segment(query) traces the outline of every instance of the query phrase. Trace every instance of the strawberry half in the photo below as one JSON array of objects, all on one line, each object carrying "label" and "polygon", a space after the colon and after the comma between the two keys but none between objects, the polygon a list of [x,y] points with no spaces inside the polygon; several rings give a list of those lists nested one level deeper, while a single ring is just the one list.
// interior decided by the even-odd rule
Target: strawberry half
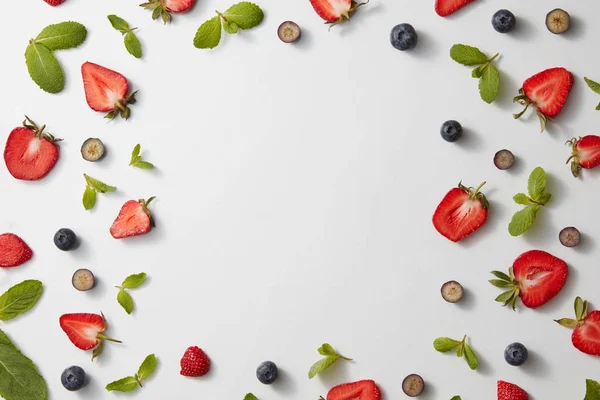
[{"label": "strawberry half", "polygon": [[449,191],[438,206],[433,216],[433,224],[438,232],[453,242],[457,242],[461,240],[472,233],[483,225],[487,218],[489,204],[484,194],[479,191],[486,182],[482,182],[477,188],[466,187],[459,183],[458,187]]},{"label": "strawberry half", "polygon": [[11,233],[6,233],[1,235],[0,236],[0,267],[5,268],[15,267],[23,264],[32,258],[32,251],[28,245],[19,237]]},{"label": "strawberry half", "polygon": [[547,121],[560,113],[567,99],[574,82],[573,74],[564,68],[552,68],[541,72],[527,79],[519,91],[519,95],[512,100],[526,106],[524,110],[517,114],[512,114],[516,120],[523,115],[531,104],[536,108],[536,113],[540,119],[541,131],[544,132]]},{"label": "strawberry half", "polygon": [[568,144],[572,146],[572,154],[567,161],[567,163],[571,162],[571,171],[574,177],[579,177],[582,168],[586,169],[590,169],[600,165],[600,137],[595,135],[587,135],[578,139],[574,138],[566,142]]},{"label": "strawberry half", "polygon": [[518,386],[511,383],[499,380],[497,383],[497,392],[498,400],[528,400],[529,398],[527,392],[526,392]]},{"label": "strawberry half", "polygon": [[88,61],[82,65],[81,69],[87,103],[93,110],[101,112],[109,112],[104,118],[113,119],[120,115],[123,119],[128,119],[130,115],[130,110],[127,104],[134,104],[136,91],[128,95],[129,88],[127,79],[119,73]]},{"label": "strawberry half", "polygon": [[334,387],[327,393],[327,400],[381,400],[381,395],[380,390],[373,380],[362,380],[357,382],[342,384]]},{"label": "strawberry half", "polygon": [[49,5],[54,7],[59,5],[66,1],[67,0],[43,0]]},{"label": "strawberry half", "polygon": [[562,326],[575,329],[572,334],[572,343],[577,349],[586,354],[600,356],[600,311],[593,311],[588,314],[588,302],[581,299],[581,297],[575,298],[575,309],[576,319],[565,318],[555,321]]},{"label": "strawberry half", "polygon": [[500,288],[510,289],[497,297],[496,301],[504,303],[505,306],[510,304],[515,310],[516,300],[518,296],[527,308],[536,308],[545,304],[556,296],[563,287],[568,276],[568,266],[564,261],[544,251],[538,250],[531,250],[520,255],[514,262],[513,267],[509,268],[509,276],[499,271],[491,271],[498,278],[488,281],[493,285]]},{"label": "strawberry half", "polygon": [[435,6],[435,10],[438,15],[445,17],[452,14],[458,10],[471,3],[476,0],[436,0]]},{"label": "strawberry half", "polygon": [[118,239],[141,235],[149,232],[154,225],[154,222],[150,213],[147,207],[155,197],[152,197],[147,200],[141,199],[137,201],[133,200],[127,201],[122,207],[117,217],[110,228],[110,232],[114,239]]},{"label": "strawberry half", "polygon": [[152,19],[155,20],[161,17],[164,23],[170,23],[172,19],[171,13],[180,13],[189,11],[193,6],[197,0],[151,0],[145,3],[139,5],[142,7],[152,11]]},{"label": "strawberry half", "polygon": [[33,181],[38,180],[46,176],[53,168],[59,158],[59,146],[55,143],[61,140],[44,131],[45,125],[40,127],[26,116],[23,122],[23,127],[19,127],[12,130],[8,137],[4,152],[4,159],[7,167],[11,175],[16,179]]},{"label": "strawberry half", "polygon": [[106,329],[106,321],[103,315],[84,313],[75,313],[73,314],[65,314],[61,316],[59,321],[61,327],[73,344],[78,348],[82,350],[88,350],[95,348],[93,353],[92,360],[102,352],[104,340],[108,341],[120,343],[120,341],[107,337],[103,333]]},{"label": "strawberry half", "polygon": [[368,0],[366,2],[358,3],[353,0],[310,0],[312,6],[319,16],[326,21],[325,23],[330,25],[330,27],[340,24],[351,19],[351,18],[357,9],[368,3]]}]

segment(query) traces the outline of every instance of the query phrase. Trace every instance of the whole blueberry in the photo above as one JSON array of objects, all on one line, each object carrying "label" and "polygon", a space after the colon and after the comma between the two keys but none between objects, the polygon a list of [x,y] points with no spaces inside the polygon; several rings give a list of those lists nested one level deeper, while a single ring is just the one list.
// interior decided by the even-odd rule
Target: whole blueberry
[{"label": "whole blueberry", "polygon": [[494,14],[492,18],[492,24],[494,28],[497,32],[504,33],[509,32],[513,30],[516,24],[516,18],[513,13],[505,9],[501,9]]},{"label": "whole blueberry", "polygon": [[397,49],[403,51],[412,49],[416,47],[418,40],[418,36],[413,26],[407,23],[402,23],[394,27],[391,32],[390,39],[392,46]]},{"label": "whole blueberry", "polygon": [[59,250],[67,251],[72,249],[75,247],[77,239],[76,235],[71,229],[65,228],[61,228],[55,233],[54,238],[54,243]]},{"label": "whole blueberry", "polygon": [[61,378],[61,382],[65,389],[72,391],[76,391],[80,389],[85,385],[86,377],[86,373],[81,367],[77,366],[71,366],[63,371]]},{"label": "whole blueberry", "polygon": [[271,384],[277,379],[278,375],[278,369],[275,363],[269,361],[265,361],[259,365],[256,371],[256,375],[259,381],[264,384]]},{"label": "whole blueberry", "polygon": [[440,133],[443,139],[449,142],[454,142],[460,138],[462,134],[463,130],[461,124],[453,119],[448,121],[444,122],[440,130]]},{"label": "whole blueberry", "polygon": [[504,356],[507,363],[514,366],[519,366],[523,364],[527,360],[528,354],[528,350],[523,344],[519,343],[513,343],[508,345],[504,352]]}]

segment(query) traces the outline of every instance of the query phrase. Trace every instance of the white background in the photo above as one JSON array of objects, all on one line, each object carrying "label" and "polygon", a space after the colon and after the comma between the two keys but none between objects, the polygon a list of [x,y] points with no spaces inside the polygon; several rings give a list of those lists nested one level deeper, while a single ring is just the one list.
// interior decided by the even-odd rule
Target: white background
[{"label": "white background", "polygon": [[[62,139],[61,159],[48,177],[38,182],[18,182],[0,167],[0,232],[13,232],[23,237],[36,253],[32,261],[16,269],[0,271],[0,292],[25,279],[42,279],[46,291],[34,310],[0,326],[23,352],[34,360],[48,384],[51,398],[240,399],[249,391],[262,399],[315,399],[336,384],[366,378],[376,379],[386,400],[402,398],[401,381],[409,373],[421,373],[428,385],[422,399],[448,399],[459,393],[466,400],[494,399],[497,379],[511,381],[526,389],[534,400],[583,399],[586,378],[600,379],[598,359],[579,353],[570,343],[570,332],[552,319],[573,316],[572,303],[577,294],[598,305],[598,171],[584,171],[582,180],[574,180],[565,162],[571,151],[563,142],[574,136],[596,132],[600,113],[593,110],[600,98],[584,85],[583,75],[600,80],[596,47],[600,29],[595,18],[600,8],[594,1],[479,1],[446,20],[435,15],[432,1],[371,1],[350,23],[328,30],[307,1],[260,0],[266,16],[261,27],[224,38],[216,50],[198,50],[191,45],[197,27],[232,1],[200,0],[191,13],[176,16],[170,27],[154,20],[132,0],[70,1],[53,9],[40,0],[13,1],[0,28],[3,39],[0,138],[2,142],[26,114]],[[571,275],[558,297],[542,309],[511,312],[493,301],[500,291],[487,283],[492,269],[506,270],[521,252],[541,248],[567,261]],[[28,40],[50,23],[76,19],[88,28],[89,36],[81,48],[56,53],[66,73],[66,89],[57,96],[42,92],[28,77],[23,55]],[[541,135],[535,115],[515,122],[510,114],[521,109],[510,102],[525,78],[553,66],[565,66],[577,78],[564,112]],[[460,244],[451,243],[434,230],[430,218],[443,195],[461,180],[472,187],[483,181],[491,207],[487,225]],[[129,121],[108,122],[86,106],[79,67],[88,60],[122,72],[140,94]],[[108,334],[123,341],[124,345],[107,344],[104,354],[92,364],[91,353],[76,350],[59,327],[58,317],[65,312],[104,312],[110,324]],[[529,172],[539,164],[547,170],[553,198],[528,234],[514,239],[506,227],[517,207],[510,197],[525,188]],[[482,102],[469,69],[452,61],[447,53],[453,43],[476,45],[490,56],[500,51],[501,93],[493,106]],[[157,229],[143,237],[117,241],[109,235],[109,226],[126,200],[152,196]],[[146,354],[156,353],[160,367],[144,388],[130,395],[110,394],[103,389],[108,382],[134,373]],[[480,368],[473,373],[462,359],[434,352],[431,341],[440,335],[460,338],[467,333],[480,359]],[[179,360],[186,347],[200,345],[213,360],[210,375],[195,379],[179,376]],[[136,26],[145,51],[142,61],[130,56],[105,16],[114,12]],[[357,362],[341,363],[310,382],[306,375],[324,341]],[[150,276],[146,285],[132,292],[137,309],[129,317],[116,302],[117,286],[127,275],[144,271]],[[101,195],[91,213],[82,209],[83,172],[119,188],[117,193]],[[389,29],[401,22],[411,22],[420,35],[418,49],[399,53],[389,43]],[[80,393],[67,393],[59,383],[62,370],[73,363],[85,368],[92,380]],[[559,5],[570,11],[573,25],[570,33],[555,37],[544,26],[545,13]],[[492,30],[491,15],[501,7],[510,8],[518,17],[518,30],[504,36]],[[101,137],[108,149],[105,160],[91,164],[80,158],[79,147],[87,137]],[[71,227],[83,240],[79,250],[65,254],[54,247],[52,236],[61,227]],[[521,369],[507,365],[502,356],[505,346],[516,340],[527,345],[531,358]],[[439,294],[439,285],[452,278],[464,284],[468,294],[461,305],[446,304]],[[91,268],[100,282],[95,290],[83,294],[70,287],[74,269]],[[303,28],[303,40],[295,45],[282,44],[275,35],[278,24],[290,18]],[[266,359],[278,363],[282,378],[270,387],[256,381],[255,367]],[[466,131],[461,141],[453,144],[441,140],[438,127],[447,119],[459,119]],[[571,224],[584,234],[580,248],[567,250],[558,243],[558,231]],[[159,167],[150,172],[127,167],[134,144],[141,143],[144,157]],[[518,159],[511,171],[496,170],[491,159],[498,149],[510,148]]]}]

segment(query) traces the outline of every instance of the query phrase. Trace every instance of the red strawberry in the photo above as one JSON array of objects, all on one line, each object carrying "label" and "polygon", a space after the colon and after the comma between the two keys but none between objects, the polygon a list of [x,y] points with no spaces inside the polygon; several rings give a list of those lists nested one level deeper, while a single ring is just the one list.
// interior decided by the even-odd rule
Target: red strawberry
[{"label": "red strawberry", "polygon": [[582,168],[590,169],[600,165],[600,137],[595,135],[587,135],[578,139],[574,138],[566,142],[572,146],[572,154],[567,161],[567,163],[571,162],[571,171],[574,177],[578,177]]},{"label": "red strawberry", "polygon": [[583,300],[578,296],[575,301],[575,309],[576,319],[564,318],[556,321],[562,326],[571,328],[575,328],[572,334],[572,343],[577,349],[586,354],[600,356],[600,311],[593,311],[588,314],[588,302]]},{"label": "red strawberry", "polygon": [[544,251],[538,250],[531,250],[520,255],[514,262],[509,271],[510,276],[498,271],[491,272],[499,279],[489,280],[493,285],[502,288],[510,289],[497,297],[495,301],[502,302],[506,305],[510,304],[515,310],[516,298],[520,297],[524,305],[529,308],[536,308],[543,305],[555,297],[565,284],[568,274],[568,266],[564,261]]},{"label": "red strawberry", "polygon": [[458,10],[476,0],[436,0],[435,6],[435,10],[438,15],[445,17],[452,14]]},{"label": "red strawberry", "polygon": [[59,146],[55,143],[61,140],[54,138],[51,134],[44,132],[45,125],[39,127],[26,116],[22,126],[12,130],[8,137],[4,153],[4,159],[7,167],[10,173],[14,178],[22,180],[39,180],[48,174],[59,159]]},{"label": "red strawberry", "polygon": [[46,3],[54,7],[59,5],[63,3],[63,2],[67,0],[44,0]]},{"label": "red strawberry", "polygon": [[327,393],[327,400],[381,400],[381,395],[380,390],[373,380],[362,380],[357,382],[342,384],[334,387]]},{"label": "red strawberry", "polygon": [[60,317],[60,325],[71,341],[77,348],[84,350],[89,350],[95,347],[93,354],[92,360],[102,352],[103,344],[104,340],[120,343],[120,341],[107,337],[103,333],[106,329],[106,321],[103,315],[84,313],[78,313],[74,314],[65,314]]},{"label": "red strawberry", "polygon": [[482,226],[486,222],[489,205],[485,196],[479,192],[485,181],[475,189],[466,187],[459,183],[458,187],[449,191],[438,206],[433,216],[433,224],[437,231],[453,242],[457,242],[469,235]]},{"label": "red strawberry", "polygon": [[529,400],[528,394],[524,390],[517,386],[511,383],[503,381],[497,381],[497,390],[498,400]]},{"label": "red strawberry", "polygon": [[206,375],[210,369],[210,360],[203,350],[196,346],[190,346],[185,352],[180,362],[181,369],[180,374],[183,376],[194,377],[198,377]]},{"label": "red strawberry", "polygon": [[149,0],[149,1],[139,5],[142,7],[149,10],[153,10],[152,17],[155,20],[161,17],[164,23],[170,23],[172,19],[171,12],[176,13],[180,13],[189,11],[192,7],[195,4],[196,0]]},{"label": "red strawberry", "polygon": [[19,266],[31,259],[32,255],[32,251],[28,245],[19,237],[11,233],[0,234],[0,267],[5,268]]},{"label": "red strawberry", "polygon": [[574,82],[573,75],[564,68],[552,68],[541,72],[527,79],[519,91],[519,95],[512,100],[526,106],[522,112],[513,115],[516,120],[523,115],[530,105],[533,105],[540,120],[541,130],[543,133],[547,121],[559,114],[567,99]]},{"label": "red strawberry", "polygon": [[152,216],[147,207],[154,199],[156,197],[151,197],[147,200],[141,199],[137,201],[135,200],[129,200],[123,205],[117,217],[110,228],[110,232],[114,239],[118,239],[141,235],[149,232],[154,225],[154,222]]},{"label": "red strawberry", "polygon": [[81,70],[82,74],[87,103],[94,111],[107,112],[106,118],[113,119],[118,115],[125,119],[129,119],[130,111],[127,105],[135,103],[135,92],[128,94],[129,88],[127,79],[119,73],[96,64],[89,62],[85,62],[82,66]]},{"label": "red strawberry", "polygon": [[368,0],[366,2],[358,3],[353,0],[310,0],[313,7],[319,16],[332,26],[342,23],[350,19],[359,7],[367,4]]}]

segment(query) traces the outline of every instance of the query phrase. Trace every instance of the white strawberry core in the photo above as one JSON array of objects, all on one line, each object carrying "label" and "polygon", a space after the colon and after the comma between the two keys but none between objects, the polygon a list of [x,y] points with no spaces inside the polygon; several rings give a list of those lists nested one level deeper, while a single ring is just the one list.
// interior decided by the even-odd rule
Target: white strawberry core
[{"label": "white strawberry core", "polygon": [[523,279],[520,283],[521,288],[525,289],[530,287],[534,287],[535,286],[548,275],[552,274],[551,273],[550,271],[542,271],[532,274],[528,274],[525,279]]},{"label": "white strawberry core", "polygon": [[84,330],[84,332],[85,336],[92,340],[95,340],[99,331],[100,330],[96,327],[89,327]]},{"label": "white strawberry core", "polygon": [[114,105],[119,101],[121,100],[119,94],[107,88],[105,91],[106,96],[110,104]]},{"label": "white strawberry core", "polygon": [[455,214],[457,218],[464,218],[470,214],[473,208],[479,205],[480,204],[478,200],[469,199],[465,201],[464,201],[462,205],[456,210],[456,214]]},{"label": "white strawberry core", "polygon": [[39,151],[41,144],[41,140],[36,137],[31,140],[30,139],[29,145],[27,150],[27,154],[31,156],[35,156]]},{"label": "white strawberry core", "polygon": [[350,2],[347,3],[343,1],[341,2],[334,1],[332,5],[334,10],[335,10],[337,15],[341,15],[346,13],[349,11],[349,7],[348,6]]}]

